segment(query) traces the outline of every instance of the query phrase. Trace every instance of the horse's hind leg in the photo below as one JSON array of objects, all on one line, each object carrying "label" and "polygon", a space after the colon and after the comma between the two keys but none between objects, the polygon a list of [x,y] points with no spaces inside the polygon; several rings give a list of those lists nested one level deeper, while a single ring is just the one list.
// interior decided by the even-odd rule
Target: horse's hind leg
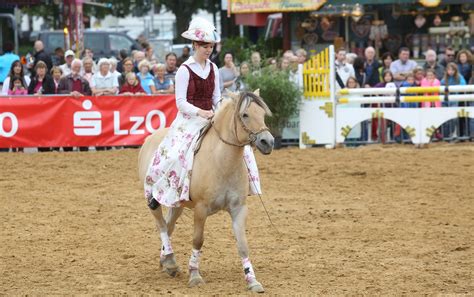
[{"label": "horse's hind leg", "polygon": [[165,272],[171,276],[176,276],[179,270],[172,248],[170,239],[168,234],[168,230],[166,222],[163,217],[162,211],[162,207],[159,205],[155,208],[150,207],[150,210],[153,215],[154,216],[157,228],[160,233],[162,244],[160,259],[160,264]]},{"label": "horse's hind leg", "polygon": [[247,213],[247,205],[241,205],[231,209],[230,214],[232,218],[232,225],[235,236],[237,241],[238,251],[241,258],[248,289],[254,292],[263,293],[264,289],[262,285],[257,281],[252,265],[249,258],[249,254],[248,245],[245,232],[245,225]]}]

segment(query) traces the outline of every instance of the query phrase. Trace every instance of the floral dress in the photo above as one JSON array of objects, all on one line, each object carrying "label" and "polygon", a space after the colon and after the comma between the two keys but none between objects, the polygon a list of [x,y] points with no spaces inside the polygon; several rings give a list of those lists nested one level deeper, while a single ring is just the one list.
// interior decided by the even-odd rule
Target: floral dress
[{"label": "floral dress", "polygon": [[[152,198],[162,205],[169,207],[179,207],[182,201],[189,201],[190,184],[191,180],[195,146],[201,129],[209,123],[209,120],[203,118],[195,114],[184,113],[180,110],[166,135],[155,152],[148,169],[144,184],[145,196],[149,204]],[[212,96],[214,89],[214,85],[215,74],[212,65],[208,76],[205,80],[193,72],[186,64],[180,66],[188,68],[189,74],[189,79],[187,95],[187,101],[192,104],[202,109],[209,110],[212,108]],[[244,148],[244,161],[248,169],[251,194],[261,194],[258,170],[253,152],[249,145]]]}]

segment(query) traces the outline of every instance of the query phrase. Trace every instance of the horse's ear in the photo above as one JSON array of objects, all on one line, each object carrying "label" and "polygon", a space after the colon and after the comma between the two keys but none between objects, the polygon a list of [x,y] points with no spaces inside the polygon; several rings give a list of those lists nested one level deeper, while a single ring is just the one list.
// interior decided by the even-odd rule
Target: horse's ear
[{"label": "horse's ear", "polygon": [[256,96],[260,97],[260,89],[257,89],[253,92]]},{"label": "horse's ear", "polygon": [[226,94],[234,101],[238,101],[239,99],[239,93],[231,91],[230,90],[226,88]]}]

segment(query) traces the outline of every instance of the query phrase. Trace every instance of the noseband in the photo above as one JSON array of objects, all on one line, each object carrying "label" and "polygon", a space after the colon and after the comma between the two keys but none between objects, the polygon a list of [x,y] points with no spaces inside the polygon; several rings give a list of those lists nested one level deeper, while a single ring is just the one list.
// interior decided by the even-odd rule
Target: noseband
[{"label": "noseband", "polygon": [[[212,127],[216,132],[219,139],[224,143],[233,146],[239,147],[243,147],[250,144],[254,144],[257,139],[258,135],[266,131],[270,131],[268,127],[264,127],[260,129],[257,131],[253,131],[249,128],[247,126],[244,121],[242,117],[242,113],[241,115],[240,112],[238,117],[234,116],[234,135],[236,140],[237,138],[237,143],[235,143],[225,140],[221,135],[220,131],[216,128],[214,120],[211,121],[211,125]],[[237,122],[237,118],[239,121],[240,127],[246,132],[248,133],[248,138],[245,142],[241,143],[240,143],[238,135],[237,126],[238,128]],[[245,94],[241,95],[245,97]]]}]

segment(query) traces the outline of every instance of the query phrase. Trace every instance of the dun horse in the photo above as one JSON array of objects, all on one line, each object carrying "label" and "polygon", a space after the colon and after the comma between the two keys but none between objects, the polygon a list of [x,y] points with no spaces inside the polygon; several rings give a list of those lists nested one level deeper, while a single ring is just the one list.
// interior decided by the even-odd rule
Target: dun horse
[{"label": "dun horse", "polygon": [[[263,286],[257,281],[255,274],[248,258],[249,254],[247,241],[245,233],[245,225],[247,213],[246,199],[249,189],[249,181],[246,165],[243,160],[245,144],[254,144],[262,154],[270,154],[273,148],[274,139],[264,122],[265,116],[272,114],[257,92],[230,93],[229,98],[223,100],[212,121],[212,127],[203,138],[200,149],[194,159],[190,189],[190,201],[183,203],[181,207],[169,209],[166,219],[164,219],[161,206],[151,211],[156,221],[158,231],[167,234],[171,237],[176,221],[183,211],[183,207],[194,209],[194,220],[193,249],[200,251],[203,244],[204,227],[207,217],[221,210],[225,210],[230,214],[239,254],[242,259],[248,289],[257,292],[264,292]],[[139,173],[140,179],[143,183],[147,170],[156,149],[166,133],[166,130],[160,130],[147,138],[139,154]],[[192,254],[190,261],[189,270],[190,276],[188,284],[191,287],[204,283],[199,271],[199,255]],[[160,263],[169,275],[175,276],[179,270],[173,253],[161,258]]]}]

